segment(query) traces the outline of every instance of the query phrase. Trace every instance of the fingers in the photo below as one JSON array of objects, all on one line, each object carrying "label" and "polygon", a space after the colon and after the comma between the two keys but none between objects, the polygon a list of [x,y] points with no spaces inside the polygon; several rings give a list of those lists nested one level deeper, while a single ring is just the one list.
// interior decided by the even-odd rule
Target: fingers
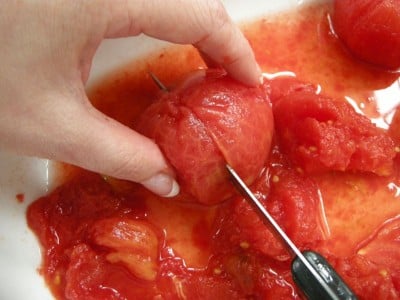
[{"label": "fingers", "polygon": [[257,64],[252,50],[248,42],[240,30],[232,21],[220,1],[214,0],[195,0],[165,1],[145,0],[135,1],[131,0],[109,6],[110,20],[106,36],[111,37],[134,35],[141,33],[157,38],[176,43],[187,44],[193,44],[214,61],[225,68],[231,76],[248,85],[259,85],[261,78],[261,71]]},{"label": "fingers", "polygon": [[[69,2],[65,1],[41,2],[42,5],[24,3],[24,9],[16,10],[11,19],[30,26],[12,26],[11,34],[1,36],[7,38],[4,44],[9,46],[0,51],[6,63],[0,80],[1,106],[4,112],[0,116],[0,145],[23,154],[33,155],[62,161],[118,178],[139,182],[159,195],[175,195],[179,189],[159,148],[150,140],[99,113],[89,104],[82,88],[76,86],[86,79],[92,57],[102,38],[135,35],[140,33],[177,43],[192,44],[218,64],[223,66],[235,78],[249,85],[258,85],[261,74],[249,44],[238,28],[229,17],[220,1],[214,0],[176,0],[170,1],[148,0],[105,0]],[[23,89],[15,83],[15,78],[24,83]],[[37,15],[48,15],[43,19],[37,19]]]},{"label": "fingers", "polygon": [[[147,188],[159,195],[164,196],[174,196],[179,192],[179,188],[172,175],[172,173],[157,145],[151,140],[114,121],[96,113],[94,116],[86,118],[89,125],[86,130],[79,132],[81,140],[86,142],[87,154],[80,154],[72,159],[79,164],[93,170],[98,172],[108,174],[117,178],[130,180],[141,183]],[[101,132],[101,135],[95,134]]]},{"label": "fingers", "polygon": [[77,101],[63,95],[55,95],[48,99],[41,99],[43,104],[37,104],[34,110],[27,110],[17,106],[7,108],[15,111],[7,118],[4,113],[0,118],[0,147],[14,150],[18,149],[21,154],[32,155],[65,162],[82,167],[89,170],[121,179],[129,180],[140,183],[148,189],[161,196],[170,197],[179,194],[179,187],[175,180],[173,174],[158,147],[153,141],[139,134],[114,120],[109,118],[93,108],[89,103],[85,96],[75,95],[76,99],[80,98],[87,101]]},{"label": "fingers", "polygon": [[[234,78],[250,86],[255,86],[262,83],[262,79],[261,70],[257,63],[248,43],[246,45],[241,43],[243,37],[241,32],[236,28],[231,27],[227,23],[203,39],[195,44],[200,51],[207,54],[207,57],[218,63]],[[220,36],[225,37],[225,39],[221,39]]]},{"label": "fingers", "polygon": [[112,176],[116,178],[129,180],[141,183],[148,189],[159,195],[166,197],[171,197],[179,194],[179,187],[174,178],[172,172],[169,167],[157,145],[151,140],[117,122],[107,117],[96,110],[92,109],[89,113],[85,113],[78,119],[74,117],[75,126],[69,133],[73,138],[73,142],[67,147],[68,151],[61,150],[61,155],[65,157],[63,160],[83,167],[87,169]]}]

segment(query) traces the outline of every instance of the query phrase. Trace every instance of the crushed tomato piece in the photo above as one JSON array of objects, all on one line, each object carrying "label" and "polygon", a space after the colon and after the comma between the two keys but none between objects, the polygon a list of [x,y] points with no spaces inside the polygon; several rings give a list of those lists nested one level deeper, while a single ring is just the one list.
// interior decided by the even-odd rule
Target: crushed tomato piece
[{"label": "crushed tomato piece", "polygon": [[[264,172],[261,177],[252,187],[255,194],[274,218],[287,234],[301,250],[310,249],[324,239],[324,224],[321,215],[318,187],[311,179],[294,170],[282,168],[273,168],[268,172]],[[220,209],[220,217],[221,223],[217,225],[216,248],[224,248],[226,244],[236,247],[258,251],[263,254],[280,261],[288,261],[291,257],[279,239],[265,224],[263,219],[256,212],[250,203],[241,197],[237,197],[228,204]],[[270,176],[279,176],[280,180],[276,182],[271,181]]]},{"label": "crushed tomato piece", "polygon": [[299,166],[307,172],[312,173],[334,170],[343,171],[357,171],[370,172],[380,175],[386,176],[391,174],[393,169],[393,160],[396,154],[394,142],[387,132],[377,127],[366,117],[355,112],[349,104],[340,100],[336,100],[322,94],[318,94],[315,86],[303,83],[292,78],[279,78],[272,81],[272,94],[273,110],[277,135],[282,148],[288,155],[295,165]]}]

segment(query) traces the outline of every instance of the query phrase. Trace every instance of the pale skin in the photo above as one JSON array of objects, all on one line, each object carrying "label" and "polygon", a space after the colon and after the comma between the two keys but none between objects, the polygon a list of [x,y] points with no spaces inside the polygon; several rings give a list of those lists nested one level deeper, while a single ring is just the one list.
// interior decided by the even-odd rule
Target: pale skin
[{"label": "pale skin", "polygon": [[261,73],[249,44],[237,26],[232,22],[221,3],[216,0],[85,0],[14,0],[1,2],[0,8],[0,112],[0,149],[26,155],[52,159],[65,162],[107,175],[140,183],[158,195],[169,197],[179,194],[179,187],[166,160],[154,142],[101,113],[91,105],[85,92],[85,84],[89,75],[92,59],[103,38],[135,36],[141,33],[160,39],[181,44],[192,44],[212,60],[223,67],[235,79],[252,86],[259,84]]}]

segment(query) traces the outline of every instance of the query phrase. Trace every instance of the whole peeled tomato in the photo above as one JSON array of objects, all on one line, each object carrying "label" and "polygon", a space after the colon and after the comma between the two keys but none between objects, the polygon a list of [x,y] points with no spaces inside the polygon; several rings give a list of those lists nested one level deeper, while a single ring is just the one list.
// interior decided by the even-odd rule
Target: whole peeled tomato
[{"label": "whole peeled tomato", "polygon": [[214,70],[199,70],[192,73],[173,90],[162,94],[159,98],[146,109],[137,122],[136,130],[155,140],[169,162],[176,171],[178,180],[183,190],[192,195],[199,202],[206,204],[212,204],[220,202],[226,199],[234,193],[234,188],[230,181],[226,167],[226,163],[230,164],[242,177],[247,184],[251,184],[260,173],[269,154],[273,130],[273,118],[266,86],[248,87],[228,77],[224,71],[216,69]]},{"label": "whole peeled tomato", "polygon": [[333,23],[335,32],[353,54],[360,59],[365,61],[391,70],[395,70],[400,68],[400,0],[336,0],[334,3]]}]

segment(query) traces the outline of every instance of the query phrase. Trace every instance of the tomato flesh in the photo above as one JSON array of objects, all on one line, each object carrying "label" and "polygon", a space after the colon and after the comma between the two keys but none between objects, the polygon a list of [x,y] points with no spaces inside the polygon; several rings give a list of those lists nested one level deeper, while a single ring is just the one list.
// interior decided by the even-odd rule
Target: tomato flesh
[{"label": "tomato flesh", "polygon": [[[349,170],[372,172],[379,175],[389,175],[392,171],[395,154],[395,147],[393,141],[386,131],[378,128],[366,117],[354,111],[350,104],[317,93],[316,87],[299,82],[292,79],[281,78],[271,82],[273,93],[272,95],[273,109],[277,134],[283,150],[289,155],[294,164],[311,173],[332,170],[344,171]],[[291,86],[283,91],[279,88],[283,86]]]},{"label": "tomato flesh", "polygon": [[[270,168],[253,186],[253,190],[270,213],[287,234],[297,245],[301,249],[309,249],[323,238],[324,228],[320,218],[318,187],[313,181],[294,170],[283,168]],[[218,224],[218,233],[217,240],[221,241],[221,245],[216,244],[216,248],[224,248],[226,244],[230,244],[234,247],[250,248],[270,257],[282,261],[287,261],[291,257],[282,243],[265,223],[246,199],[239,197],[232,201],[228,207],[222,207],[220,211],[221,223]]]}]

